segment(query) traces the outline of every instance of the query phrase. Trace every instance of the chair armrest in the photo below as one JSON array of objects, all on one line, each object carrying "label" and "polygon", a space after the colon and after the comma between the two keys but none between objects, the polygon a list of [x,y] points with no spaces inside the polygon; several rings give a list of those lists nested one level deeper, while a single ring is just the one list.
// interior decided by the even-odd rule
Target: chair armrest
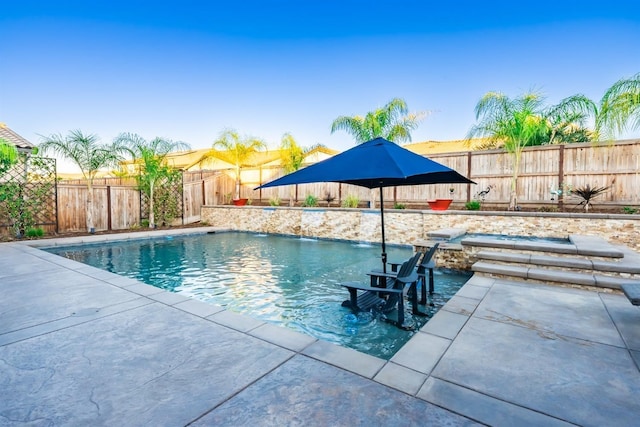
[{"label": "chair armrest", "polygon": [[390,278],[396,278],[397,276],[397,272],[388,272],[386,273],[382,271],[374,270],[366,274],[369,276],[372,276]]},{"label": "chair armrest", "polygon": [[362,284],[358,282],[348,282],[339,284],[343,287],[350,289],[355,289],[365,291],[375,291],[377,292],[386,290],[384,289],[386,288],[375,287],[367,285]]},{"label": "chair armrest", "polygon": [[419,276],[417,272],[413,271],[411,274],[405,277],[401,277],[396,278],[396,280],[405,284],[412,283],[417,281]]},{"label": "chair armrest", "polygon": [[349,289],[354,289],[364,291],[371,291],[375,292],[392,294],[393,293],[401,293],[404,291],[401,289],[386,288],[367,286],[369,285],[364,285],[357,282],[347,282],[340,285]]}]

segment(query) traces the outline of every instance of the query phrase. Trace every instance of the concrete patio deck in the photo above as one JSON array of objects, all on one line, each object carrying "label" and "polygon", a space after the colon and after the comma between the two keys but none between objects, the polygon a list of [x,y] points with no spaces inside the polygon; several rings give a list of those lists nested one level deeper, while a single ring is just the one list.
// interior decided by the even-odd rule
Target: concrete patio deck
[{"label": "concrete patio deck", "polygon": [[[387,426],[417,425],[637,425],[640,413],[640,308],[633,306],[623,295],[498,280],[474,276],[389,362],[244,316],[41,251],[28,245],[63,244],[64,240],[0,243],[0,426],[92,426],[317,425],[324,426],[383,425]],[[155,232],[69,238],[66,242],[145,237]]]}]

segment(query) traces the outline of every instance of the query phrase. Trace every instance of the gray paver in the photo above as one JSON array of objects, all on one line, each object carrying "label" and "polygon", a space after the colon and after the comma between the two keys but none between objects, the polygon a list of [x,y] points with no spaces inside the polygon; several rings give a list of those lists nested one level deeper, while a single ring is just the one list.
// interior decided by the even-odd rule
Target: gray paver
[{"label": "gray paver", "polygon": [[422,332],[427,333],[449,339],[454,339],[460,331],[469,318],[469,316],[451,312],[446,310],[440,310],[419,330]]},{"label": "gray paver", "polygon": [[574,425],[560,420],[477,392],[430,376],[419,392],[417,396],[425,400],[492,426],[530,426],[534,427],[541,426],[567,426]]},{"label": "gray paver", "polygon": [[0,347],[0,376],[3,390],[12,390],[0,399],[0,420],[22,423],[39,419],[42,424],[62,425],[182,425],[226,400],[291,357],[291,352],[160,304],[153,304],[17,343]]},{"label": "gray paver", "polygon": [[433,376],[508,402],[581,425],[634,425],[640,412],[640,374],[626,349],[560,336],[541,336],[539,330],[476,318],[471,318],[433,371]]},{"label": "gray paver", "polygon": [[604,303],[609,314],[615,323],[624,341],[629,349],[640,351],[640,307],[634,306],[623,295],[600,294],[600,297]]},{"label": "gray paver", "polygon": [[479,306],[475,313],[477,317],[527,328],[549,339],[557,339],[561,337],[570,337],[623,347],[624,343],[617,332],[614,324],[602,303],[597,293],[567,288],[562,288],[540,285],[516,285],[496,283]]},{"label": "gray paver", "polygon": [[248,332],[264,324],[264,322],[250,317],[248,316],[232,312],[228,310],[222,310],[206,318],[221,325],[223,325],[241,332]]},{"label": "gray paver", "polygon": [[447,303],[442,309],[464,315],[469,316],[473,313],[478,305],[479,301],[480,300],[468,298],[456,295],[454,295]]},{"label": "gray paver", "polygon": [[353,374],[302,356],[296,356],[289,362],[269,374],[193,424],[193,426],[287,426],[291,425],[308,426],[401,426],[434,425],[443,426],[474,425],[468,420],[422,400],[414,398]]},{"label": "gray paver", "polygon": [[148,295],[148,299],[149,298],[167,305],[172,305],[182,303],[188,301],[190,298],[179,293],[175,293],[167,291],[162,292]]},{"label": "gray paver", "polygon": [[391,361],[398,364],[425,374],[430,374],[433,368],[438,362],[451,343],[453,341],[440,337],[423,333],[417,334],[392,357]]},{"label": "gray paver", "polygon": [[490,287],[495,283],[496,279],[484,276],[477,275],[473,275],[466,283],[467,284],[477,286]]},{"label": "gray paver", "polygon": [[373,378],[380,370],[384,366],[385,361],[376,357],[360,353],[354,350],[323,341],[317,341],[304,349],[302,353],[306,355],[368,378]]},{"label": "gray paver", "polygon": [[377,382],[412,395],[416,394],[427,378],[428,376],[389,361],[374,378]]},{"label": "gray paver", "polygon": [[458,296],[467,298],[480,300],[484,297],[488,290],[486,287],[481,286],[477,286],[469,284],[465,284],[456,294]]},{"label": "gray paver", "polygon": [[212,304],[197,300],[193,299],[188,299],[188,300],[175,304],[174,307],[192,314],[196,315],[200,317],[206,317],[215,314],[225,309],[217,304]]},{"label": "gray paver", "polygon": [[256,337],[291,350],[297,352],[299,352],[316,341],[316,339],[307,335],[297,332],[287,328],[266,323],[250,331],[249,334]]},{"label": "gray paver", "polygon": [[32,275],[20,275],[5,279],[0,281],[0,291],[2,295],[0,302],[0,311],[2,318],[0,325],[0,334],[68,317],[79,310],[98,309],[135,299],[138,295],[113,286],[107,285],[100,281],[65,269],[57,269],[39,272],[37,281]]}]

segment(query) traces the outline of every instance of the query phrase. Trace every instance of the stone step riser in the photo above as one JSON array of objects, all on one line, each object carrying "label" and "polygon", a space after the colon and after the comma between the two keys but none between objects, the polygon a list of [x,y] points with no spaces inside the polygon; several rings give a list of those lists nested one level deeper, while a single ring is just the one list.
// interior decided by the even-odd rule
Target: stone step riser
[{"label": "stone step riser", "polygon": [[545,285],[552,285],[572,288],[583,289],[600,292],[616,292],[620,289],[617,287],[611,287],[597,286],[583,285],[565,282],[554,282],[552,283],[546,280],[529,279],[511,276],[507,275],[476,272],[475,273],[474,277],[484,277],[492,279],[496,279],[521,282],[525,283]]},{"label": "stone step riser", "polygon": [[573,265],[569,262],[562,265],[554,265],[535,262],[524,262],[516,260],[511,260],[497,259],[494,257],[478,257],[476,262],[487,262],[493,264],[508,266],[514,266],[554,271],[576,273],[583,273],[597,275],[603,275],[618,278],[633,279],[640,280],[640,272],[636,269],[632,269],[620,268],[624,271],[617,271],[596,265]]},{"label": "stone step riser", "polygon": [[622,283],[631,283],[640,281],[640,276],[636,275],[628,277],[624,277],[602,274],[603,272],[596,273],[598,274],[569,272],[558,269],[547,269],[522,265],[504,264],[495,263],[491,262],[479,261],[472,266],[472,270],[477,273],[506,277],[514,279],[538,281],[542,283],[558,283],[570,285],[588,286],[602,288],[620,289]]}]

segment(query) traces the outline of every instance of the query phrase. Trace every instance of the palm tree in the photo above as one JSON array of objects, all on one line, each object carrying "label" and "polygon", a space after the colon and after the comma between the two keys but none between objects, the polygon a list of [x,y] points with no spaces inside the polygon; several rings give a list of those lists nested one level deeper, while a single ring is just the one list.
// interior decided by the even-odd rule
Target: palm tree
[{"label": "palm tree", "polygon": [[94,134],[85,134],[79,130],[74,130],[69,132],[67,137],[57,133],[44,138],[39,147],[44,152],[52,152],[70,160],[78,166],[84,178],[87,182],[86,217],[87,232],[95,233],[93,218],[93,181],[99,170],[105,168],[115,165],[122,159],[125,148],[117,144],[101,144],[98,136]]},{"label": "palm tree", "polygon": [[148,198],[149,202],[149,228],[155,228],[156,224],[155,219],[155,210],[154,197],[156,186],[173,173],[173,168],[165,163],[165,159],[168,154],[174,151],[186,150],[190,148],[188,144],[158,137],[148,141],[136,134],[128,133],[122,133],[113,140],[115,144],[126,146],[139,168],[138,173],[136,177],[140,190],[144,192]]},{"label": "palm tree", "polygon": [[[281,154],[281,163],[286,174],[297,171],[301,168],[306,156],[312,151],[318,148],[326,146],[319,144],[308,147],[301,147],[290,133],[285,133],[282,137],[280,146]],[[289,201],[289,206],[294,206],[295,198],[295,186],[291,186],[291,189]]]},{"label": "palm tree", "polygon": [[482,97],[475,107],[476,120],[480,121],[470,129],[467,138],[470,139],[476,137],[486,137],[491,141],[503,142],[505,150],[512,154],[513,170],[509,210],[515,210],[517,206],[517,182],[522,151],[526,145],[532,145],[533,141],[538,140],[546,131],[546,123],[541,119],[542,99],[537,93],[528,93],[512,100],[505,95],[497,92],[489,92]]},{"label": "palm tree", "polygon": [[[399,143],[411,141],[411,131],[417,128],[421,121],[426,116],[427,112],[409,113],[406,102],[400,98],[393,98],[383,107],[367,113],[364,117],[360,116],[341,116],[335,119],[331,126],[331,134],[338,130],[343,130],[352,135],[356,139],[356,144],[360,144],[376,138],[381,137],[393,142]],[[372,189],[370,193],[370,207],[374,207],[375,203],[375,193]]]},{"label": "palm tree", "polygon": [[581,94],[577,94],[569,97],[562,100],[556,105],[550,107],[542,113],[549,125],[549,130],[548,141],[544,141],[545,144],[555,144],[585,142],[591,141],[598,133],[589,130],[586,123],[591,118],[595,118],[599,115],[597,106],[592,100]]},{"label": "palm tree", "polygon": [[575,95],[564,99],[556,105],[546,107],[544,103],[545,99],[542,95],[536,92],[530,92],[513,99],[499,92],[489,92],[482,97],[475,108],[476,120],[480,121],[471,128],[467,136],[469,140],[475,137],[487,137],[490,142],[502,143],[504,149],[512,155],[513,165],[509,206],[509,210],[517,210],[517,185],[522,151],[526,146],[530,146],[558,142],[562,139],[567,139],[572,129],[584,129],[584,122],[592,115],[596,115],[597,111],[594,103],[582,95]]},{"label": "palm tree", "polygon": [[628,127],[632,130],[640,129],[640,73],[639,73],[627,79],[622,79],[613,84],[605,93],[600,103],[600,113],[596,125],[596,129],[607,133],[612,138],[617,134],[624,132]]},{"label": "palm tree", "polygon": [[383,107],[367,113],[364,117],[360,116],[341,116],[335,119],[331,126],[331,133],[340,130],[344,130],[353,136],[358,144],[380,137],[398,143],[407,142],[411,142],[411,131],[417,128],[421,120],[426,116],[427,112],[409,113],[406,102],[402,99],[398,98],[394,98]]},{"label": "palm tree", "polygon": [[216,156],[222,158],[235,166],[235,183],[235,199],[240,199],[241,178],[240,174],[241,170],[251,155],[266,148],[266,144],[260,139],[246,136],[242,138],[235,130],[229,129],[223,131],[213,145],[214,150],[219,148],[223,151],[217,151]]},{"label": "palm tree", "polygon": [[18,160],[18,153],[16,147],[8,142],[4,139],[0,138],[0,176],[10,169]]}]

